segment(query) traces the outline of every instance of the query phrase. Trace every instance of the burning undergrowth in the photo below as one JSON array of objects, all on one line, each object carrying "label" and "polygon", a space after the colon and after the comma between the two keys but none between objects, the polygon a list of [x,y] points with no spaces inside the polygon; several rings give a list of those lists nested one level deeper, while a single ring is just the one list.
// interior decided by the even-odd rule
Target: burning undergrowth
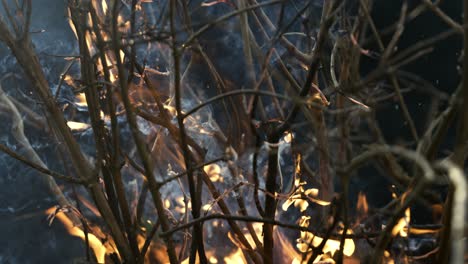
[{"label": "burning undergrowth", "polygon": [[[364,1],[358,8],[345,1],[312,1],[305,3],[290,1],[68,1],[67,18],[74,38],[69,45],[59,40],[55,47],[45,47],[30,32],[31,1],[3,5],[5,19],[0,20],[0,39],[13,53],[2,58],[1,109],[7,120],[1,150],[36,170],[58,205],[46,211],[50,226],[59,220],[72,235],[82,239],[87,249],[86,262],[137,263],[420,263],[450,259],[455,262],[463,257],[464,193],[466,185],[459,161],[435,161],[434,157],[448,116],[453,115],[459,90],[451,99],[445,94],[448,108],[440,113],[421,138],[414,131],[414,123],[409,113],[404,112],[404,117],[415,139],[404,146],[386,146],[384,135],[375,119],[375,112],[393,98],[405,109],[400,87],[410,90],[419,85],[414,79],[384,68],[403,66],[410,57],[411,49],[393,53],[395,43],[391,42],[379,52],[367,50],[363,47],[368,25],[373,23]],[[349,187],[360,167],[372,162],[391,183],[382,187],[392,195],[381,207],[373,206],[364,194]],[[422,226],[411,219],[414,205],[430,208],[433,218]],[[383,64],[365,76],[360,76],[359,61],[362,55]],[[433,187],[446,189],[447,195],[438,195]],[[385,84],[395,86],[395,93],[384,89]],[[427,96],[441,95],[428,87]],[[450,182],[459,185],[446,188]],[[441,209],[444,198],[446,210]],[[24,75],[29,82],[21,82]]]}]

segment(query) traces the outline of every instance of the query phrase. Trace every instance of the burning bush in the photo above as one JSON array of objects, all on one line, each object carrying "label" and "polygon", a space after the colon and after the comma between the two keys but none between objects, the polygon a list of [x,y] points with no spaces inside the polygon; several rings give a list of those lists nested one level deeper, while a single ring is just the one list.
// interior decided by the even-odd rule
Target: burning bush
[{"label": "burning bush", "polygon": [[[439,4],[426,0],[414,6],[403,0],[398,18],[387,28],[376,27],[372,1],[289,1],[285,0],[153,1],[133,0],[67,1],[66,16],[75,38],[57,41],[68,54],[55,54],[59,48],[40,47],[40,32],[34,29],[33,1],[4,1],[0,15],[0,39],[11,51],[3,59],[0,100],[6,130],[0,150],[35,170],[58,206],[46,210],[50,226],[59,220],[72,236],[80,237],[86,246],[86,262],[111,263],[427,263],[463,263],[465,246],[466,177],[463,172],[467,151],[468,123],[465,104],[468,99],[468,59],[462,55],[461,81],[450,96],[407,69],[408,65],[429,55],[436,44],[453,35],[464,36],[464,54],[468,51],[466,22],[460,23],[445,13]],[[406,27],[421,14],[434,14],[446,24],[446,30],[397,49]],[[378,169],[380,193],[383,205],[369,204],[360,174],[372,175],[367,163]],[[399,144],[388,144],[388,126],[379,122],[387,104],[396,107],[401,134]],[[420,96],[431,101],[426,108],[432,111],[424,124],[406,103],[411,96]],[[447,132],[456,127],[456,140],[450,154],[446,155]],[[419,214],[434,216],[421,224],[411,218],[417,207],[427,210]]]}]

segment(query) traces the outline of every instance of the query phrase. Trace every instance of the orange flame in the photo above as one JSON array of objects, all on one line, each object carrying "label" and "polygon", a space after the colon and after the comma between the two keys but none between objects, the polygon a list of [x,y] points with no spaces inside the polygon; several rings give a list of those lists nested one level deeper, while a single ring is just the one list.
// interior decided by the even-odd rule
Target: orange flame
[{"label": "orange flame", "polygon": [[[407,237],[408,235],[408,230],[410,222],[410,208],[407,208],[403,217],[399,219],[398,223],[393,227],[392,232],[392,236],[396,236],[399,235],[402,237]],[[402,194],[401,199],[401,204],[405,200],[407,195],[408,195],[408,192],[406,192]],[[395,198],[397,197],[396,192],[391,195]]]},{"label": "orange flame", "polygon": [[369,208],[366,195],[361,192],[360,191],[358,195],[357,206],[356,210],[357,212],[357,217],[356,221],[358,224],[362,222],[361,221],[367,217]]},{"label": "orange flame", "polygon": [[358,197],[357,206],[357,210],[364,215],[367,215],[368,211],[368,204],[366,196],[361,192],[359,192]]},{"label": "orange flame", "polygon": [[[88,233],[88,237],[89,245],[93,251],[95,255],[96,259],[98,263],[105,263],[106,248],[98,238],[92,233]],[[72,221],[62,212],[58,212],[54,217],[59,220],[64,226],[67,230],[70,235],[78,237],[85,240],[85,233],[78,227],[73,225]],[[56,210],[56,207],[52,207],[46,210],[46,212],[49,215],[54,214]]]}]

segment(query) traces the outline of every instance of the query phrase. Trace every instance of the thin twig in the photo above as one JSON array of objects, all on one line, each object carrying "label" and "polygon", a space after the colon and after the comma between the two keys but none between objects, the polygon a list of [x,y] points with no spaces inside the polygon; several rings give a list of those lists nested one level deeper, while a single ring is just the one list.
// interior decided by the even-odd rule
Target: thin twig
[{"label": "thin twig", "polygon": [[13,158],[38,171],[42,173],[64,181],[76,184],[83,184],[86,182],[84,181],[79,179],[64,175],[54,171],[52,171],[48,169],[30,161],[19,155],[4,145],[0,143],[0,150],[8,155]]},{"label": "thin twig", "polygon": [[[154,166],[147,149],[141,137],[141,133],[138,128],[135,115],[134,110],[129,98],[128,87],[124,66],[122,63],[122,59],[120,55],[120,33],[118,29],[118,25],[119,1],[115,0],[111,1],[112,19],[112,38],[114,53],[116,60],[123,103],[126,110],[127,120],[135,142],[137,149],[145,170],[145,174],[149,189],[152,195],[153,201],[158,213],[159,218],[163,232],[170,229],[170,223],[166,215],[161,194],[158,189],[156,181],[153,176]],[[165,240],[167,247],[167,251],[171,264],[179,263],[178,261],[174,245],[173,239],[169,237]]]},{"label": "thin twig", "polygon": [[453,162],[447,159],[437,164],[445,169],[450,180],[454,188],[453,205],[450,212],[452,216],[450,224],[443,227],[449,231],[450,235],[445,237],[450,239],[450,246],[451,250],[450,259],[450,263],[454,264],[459,263],[463,263],[465,256],[464,252],[466,243],[465,230],[465,223],[467,200],[467,196],[466,191],[468,186],[467,183],[466,176],[461,168]]}]

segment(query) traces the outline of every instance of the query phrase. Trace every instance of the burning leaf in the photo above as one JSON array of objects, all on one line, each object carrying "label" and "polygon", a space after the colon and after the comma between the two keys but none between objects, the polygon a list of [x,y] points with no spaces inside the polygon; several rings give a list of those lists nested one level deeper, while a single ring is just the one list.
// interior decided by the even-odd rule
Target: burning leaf
[{"label": "burning leaf", "polygon": [[[298,237],[296,246],[299,251],[303,253],[306,253],[312,250],[310,246],[317,247],[323,242],[323,238],[317,236],[311,232],[301,231],[300,239]],[[340,241],[332,239],[328,239],[325,244],[323,251],[325,253],[330,253],[332,257],[336,251],[340,250]],[[355,245],[353,240],[349,238],[346,238],[344,244],[343,254],[347,256],[351,256],[355,250]],[[302,216],[298,224],[302,227],[309,227],[310,218],[309,216]],[[313,263],[317,263],[324,256],[318,256]],[[352,233],[352,231],[348,230],[348,234]]]},{"label": "burning leaf", "polygon": [[299,208],[301,212],[303,212],[307,209],[309,205],[309,201],[313,202],[322,206],[325,206],[330,205],[330,202],[324,201],[316,198],[314,198],[318,196],[319,190],[315,188],[304,190],[303,186],[307,183],[303,182],[301,182],[298,184],[296,183],[297,188],[295,192],[283,203],[282,208],[285,211],[287,211],[289,207],[293,204],[294,204],[294,206]]},{"label": "burning leaf", "polygon": [[[300,251],[304,253],[311,250],[310,245],[317,247],[323,242],[323,238],[317,236],[310,232],[303,232],[306,234],[300,237],[297,241],[297,247]],[[332,239],[328,239],[323,249],[323,252],[329,253],[333,256],[340,248],[340,241]],[[350,256],[354,253],[355,247],[354,241],[351,239],[345,239],[345,243],[344,247],[343,254],[347,256]]]}]

